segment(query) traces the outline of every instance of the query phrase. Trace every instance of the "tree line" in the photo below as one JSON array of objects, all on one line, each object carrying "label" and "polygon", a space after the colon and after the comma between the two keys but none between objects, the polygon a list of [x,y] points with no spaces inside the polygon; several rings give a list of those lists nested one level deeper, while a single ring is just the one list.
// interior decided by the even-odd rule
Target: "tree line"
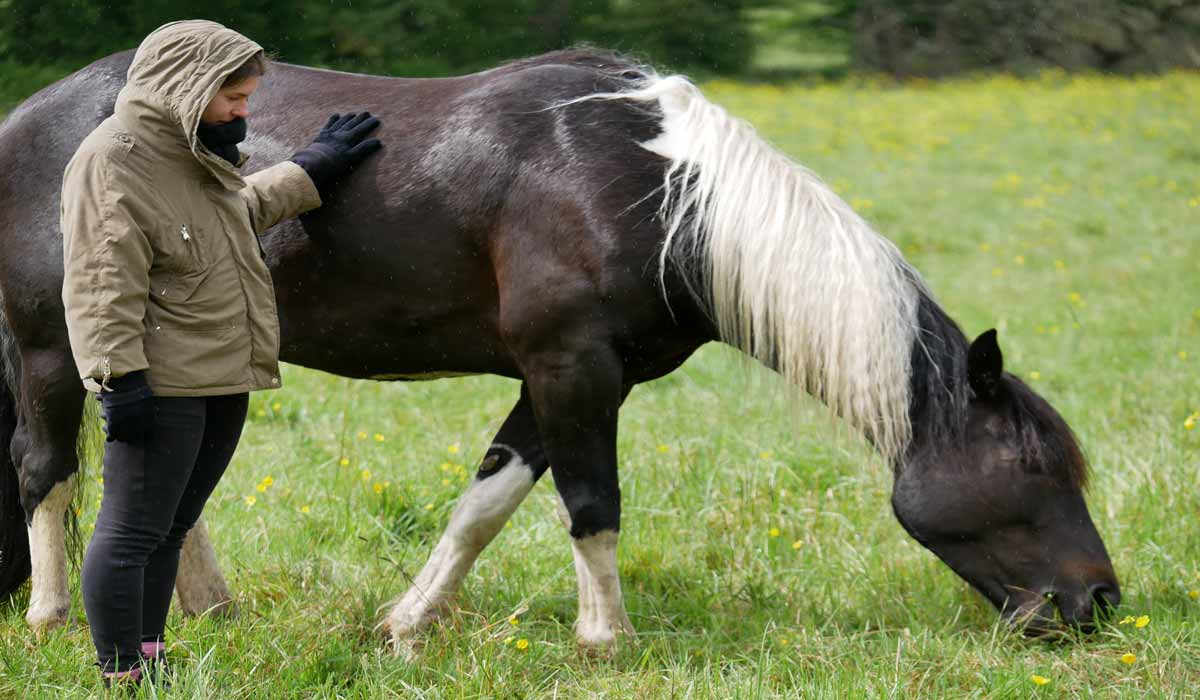
[{"label": "tree line", "polygon": [[838,69],[933,77],[983,70],[1030,72],[1050,67],[1111,72],[1152,72],[1178,67],[1200,68],[1200,0],[299,0],[285,4],[272,0],[131,0],[108,2],[70,0],[0,0],[0,107],[67,73],[109,53],[135,47],[149,31],[170,20],[198,17],[216,20],[255,39],[282,61],[354,71],[407,76],[439,76],[472,72],[511,59],[583,43],[618,49],[666,70],[684,71],[699,77],[715,75],[746,76],[755,72],[755,53],[802,53],[815,48],[845,56]]}]

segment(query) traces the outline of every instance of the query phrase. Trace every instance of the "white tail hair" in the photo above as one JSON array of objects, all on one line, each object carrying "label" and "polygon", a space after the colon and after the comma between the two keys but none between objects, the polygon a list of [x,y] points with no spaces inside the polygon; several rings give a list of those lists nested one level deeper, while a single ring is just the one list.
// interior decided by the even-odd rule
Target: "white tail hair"
[{"label": "white tail hair", "polygon": [[630,91],[585,96],[579,100],[614,99],[657,102],[663,116],[660,135],[641,146],[668,159],[660,214],[667,232],[660,258],[660,275],[673,263],[700,289],[692,289],[712,315],[722,339],[781,373],[794,389],[813,394],[860,431],[890,460],[901,455],[910,442],[909,401],[912,348],[918,337],[917,305],[924,285],[893,244],[879,235],[819,178],[766,143],[749,124],[707,100],[696,86],[682,76],[650,76]]}]

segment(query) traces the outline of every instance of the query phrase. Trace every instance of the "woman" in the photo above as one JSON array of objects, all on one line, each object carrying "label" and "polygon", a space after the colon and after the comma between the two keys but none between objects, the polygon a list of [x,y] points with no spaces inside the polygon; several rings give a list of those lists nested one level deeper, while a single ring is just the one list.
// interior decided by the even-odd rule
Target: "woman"
[{"label": "woman", "polygon": [[84,605],[106,684],[137,680],[152,663],[162,668],[164,627],[178,566],[181,544],[233,455],[245,418],[249,391],[279,387],[279,329],[271,280],[255,236],[283,219],[317,207],[335,183],[381,144],[365,136],[380,123],[367,113],[332,117],[312,144],[287,161],[244,178],[235,170],[244,160],[235,145],[245,138],[248,103],[267,67],[260,45],[212,21],[184,21],[165,25],[147,36],[137,51],[112,115],[84,140],[65,170],[62,195],[65,275],[63,293],[72,352],[85,386],[99,394],[106,434],[102,504],[81,573]]}]

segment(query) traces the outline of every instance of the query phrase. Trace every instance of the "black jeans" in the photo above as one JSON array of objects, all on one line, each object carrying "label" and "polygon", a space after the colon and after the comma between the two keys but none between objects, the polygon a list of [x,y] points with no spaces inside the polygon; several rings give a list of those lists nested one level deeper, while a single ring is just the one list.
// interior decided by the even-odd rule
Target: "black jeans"
[{"label": "black jeans", "polygon": [[105,442],[103,495],[94,533],[86,553],[81,574],[82,595],[91,633],[103,671],[125,671],[139,663],[142,641],[161,641],[177,572],[182,541],[201,514],[204,505],[228,465],[239,440],[247,412],[248,394],[210,397],[154,397],[155,419],[154,432],[145,446],[121,442]]}]

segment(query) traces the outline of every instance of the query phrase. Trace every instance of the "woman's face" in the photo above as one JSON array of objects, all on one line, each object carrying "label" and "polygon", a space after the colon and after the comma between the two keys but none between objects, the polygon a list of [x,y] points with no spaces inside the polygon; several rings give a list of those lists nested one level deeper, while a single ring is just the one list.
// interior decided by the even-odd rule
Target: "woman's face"
[{"label": "woman's face", "polygon": [[245,118],[249,116],[248,105],[249,98],[256,90],[260,81],[260,77],[251,77],[231,86],[221,88],[206,107],[201,116],[201,121],[207,124],[226,123],[238,118]]}]

